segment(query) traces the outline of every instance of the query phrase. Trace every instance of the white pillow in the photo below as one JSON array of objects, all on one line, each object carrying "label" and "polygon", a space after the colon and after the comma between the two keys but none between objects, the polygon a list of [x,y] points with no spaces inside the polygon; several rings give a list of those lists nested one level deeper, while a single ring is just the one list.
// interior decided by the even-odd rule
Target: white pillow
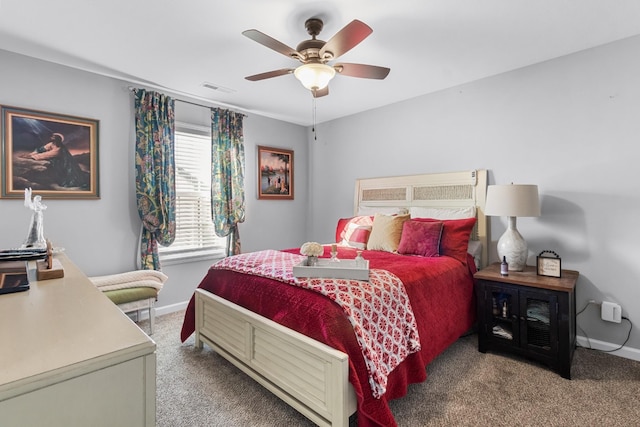
[{"label": "white pillow", "polygon": [[380,214],[393,215],[402,215],[410,213],[406,208],[396,207],[380,207],[360,206],[356,215],[359,216],[373,216],[378,213]]},{"label": "white pillow", "polygon": [[479,271],[481,263],[482,248],[482,244],[480,241],[476,240],[469,240],[468,245],[468,253],[472,255],[474,259],[476,266]]},{"label": "white pillow", "polygon": [[450,208],[418,207],[411,207],[410,210],[411,218],[423,218],[446,219],[454,219],[471,218],[476,216],[476,206],[468,206],[470,207]]}]

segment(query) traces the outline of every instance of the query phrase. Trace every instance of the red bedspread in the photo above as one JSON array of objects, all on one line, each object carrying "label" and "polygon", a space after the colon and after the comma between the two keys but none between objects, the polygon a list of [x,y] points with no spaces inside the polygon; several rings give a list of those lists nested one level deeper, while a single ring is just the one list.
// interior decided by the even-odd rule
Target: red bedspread
[{"label": "red bedspread", "polygon": [[[231,271],[210,269],[199,286],[241,306],[348,354],[349,358],[349,379],[355,390],[358,401],[358,425],[363,426],[392,426],[396,424],[387,402],[392,399],[405,395],[409,384],[424,381],[426,377],[425,367],[474,323],[475,317],[472,271],[474,267],[471,261],[468,267],[453,258],[445,257],[428,258],[400,255],[377,251],[364,251],[363,256],[370,261],[370,268],[386,269],[400,278],[404,284],[413,308],[417,323],[422,349],[412,354],[389,375],[386,393],[379,399],[374,398],[369,384],[366,366],[352,327],[342,309],[327,298],[310,290],[298,288],[278,281]],[[181,334],[183,342],[194,332],[195,318],[194,298],[191,299],[186,312]],[[339,247],[339,257],[350,259],[355,257],[355,249]],[[287,252],[298,253],[298,249],[291,249]],[[325,257],[330,250],[325,247]]]}]

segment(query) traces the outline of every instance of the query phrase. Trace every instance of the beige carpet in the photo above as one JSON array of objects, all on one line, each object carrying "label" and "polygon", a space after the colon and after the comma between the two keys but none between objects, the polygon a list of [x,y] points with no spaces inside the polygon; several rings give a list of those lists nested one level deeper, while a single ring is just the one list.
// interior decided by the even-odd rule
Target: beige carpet
[{"label": "beige carpet", "polygon": [[[428,367],[428,379],[424,383],[412,385],[406,397],[391,402],[398,426],[640,426],[640,363],[601,352],[579,348],[575,353],[571,380],[567,380],[542,366],[516,357],[492,353],[482,354],[477,351],[477,337],[473,335],[459,340]],[[193,348],[193,336],[184,344],[178,341],[183,312],[157,317],[156,331],[152,337],[157,342],[157,427],[197,426],[309,426],[314,425],[300,415],[232,365],[206,347],[203,351]],[[147,330],[144,322],[140,325]],[[353,416],[352,424],[357,425]]]}]

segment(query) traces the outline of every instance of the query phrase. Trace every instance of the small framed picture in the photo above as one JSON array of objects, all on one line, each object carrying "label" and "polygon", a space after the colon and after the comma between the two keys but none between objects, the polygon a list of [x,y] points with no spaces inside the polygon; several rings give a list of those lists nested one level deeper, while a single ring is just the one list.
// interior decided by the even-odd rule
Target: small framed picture
[{"label": "small framed picture", "polygon": [[561,276],[561,259],[558,254],[552,251],[542,251],[537,257],[537,275],[544,276],[560,278]]},{"label": "small framed picture", "polygon": [[294,196],[294,166],[293,162],[294,156],[293,150],[262,146],[258,146],[258,199],[293,200]]}]

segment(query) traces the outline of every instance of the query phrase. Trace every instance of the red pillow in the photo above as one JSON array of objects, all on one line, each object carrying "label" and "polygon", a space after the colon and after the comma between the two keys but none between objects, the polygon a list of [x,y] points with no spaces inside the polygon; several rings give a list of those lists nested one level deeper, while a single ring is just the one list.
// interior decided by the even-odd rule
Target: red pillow
[{"label": "red pillow", "polygon": [[337,223],[335,237],[335,242],[337,243],[341,242],[343,234],[347,226],[347,225],[352,218],[340,218]]},{"label": "red pillow", "polygon": [[430,218],[413,218],[412,221],[433,222],[442,221],[443,227],[440,243],[440,255],[453,257],[466,265],[467,261],[467,257],[468,243],[471,233],[476,222],[476,218],[471,218],[443,220]]},{"label": "red pillow", "polygon": [[336,242],[342,245],[348,246],[359,249],[365,249],[372,229],[373,218],[369,216],[358,216],[350,218],[342,218],[338,220],[336,231]]},{"label": "red pillow", "polygon": [[402,232],[401,239],[398,248],[398,253],[406,255],[417,255],[427,257],[435,257],[440,255],[440,243],[443,226],[443,222],[423,222],[410,220],[404,222]]}]

